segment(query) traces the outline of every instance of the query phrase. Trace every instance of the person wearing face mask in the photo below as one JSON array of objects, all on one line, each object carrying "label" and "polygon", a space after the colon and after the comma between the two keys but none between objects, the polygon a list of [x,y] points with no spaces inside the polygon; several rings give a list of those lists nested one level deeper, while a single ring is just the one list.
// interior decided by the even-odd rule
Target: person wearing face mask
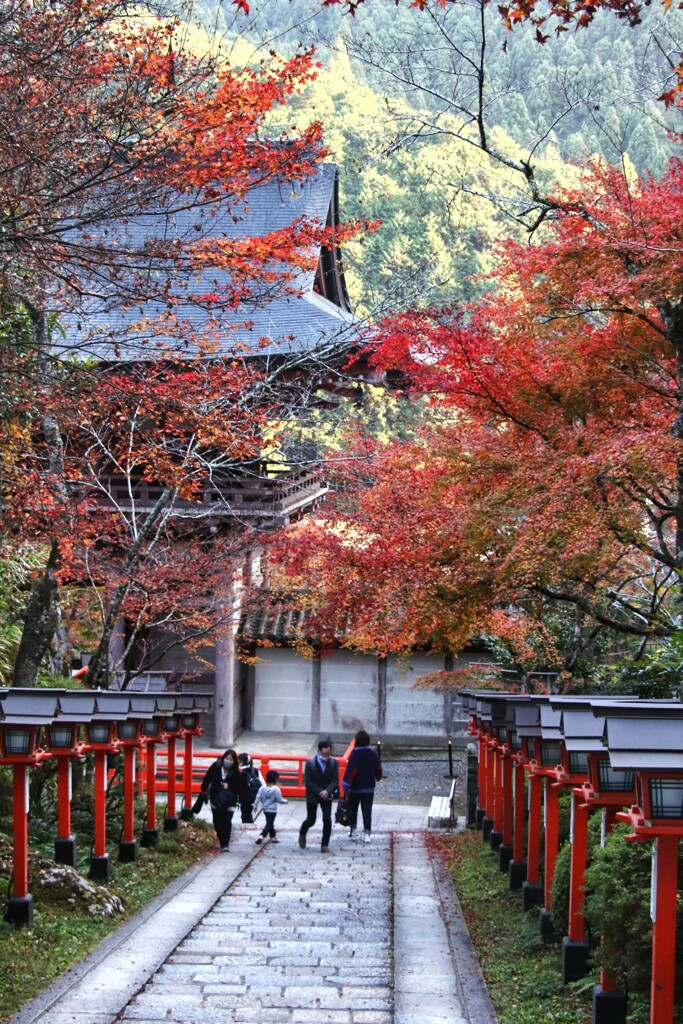
[{"label": "person wearing face mask", "polygon": [[201,793],[205,800],[209,800],[212,811],[213,824],[217,835],[221,851],[228,852],[232,830],[232,819],[235,808],[239,802],[246,808],[249,801],[248,789],[245,778],[239,770],[238,759],[235,750],[229,749],[208,768],[201,785]]},{"label": "person wearing face mask", "polygon": [[311,826],[316,823],[318,805],[322,813],[322,830],[321,853],[331,853],[329,844],[332,826],[332,801],[338,795],[339,783],[339,774],[338,763],[331,755],[331,740],[328,738],[319,740],[318,753],[306,761],[304,771],[304,782],[306,790],[306,800],[307,816],[300,828],[298,843],[303,850],[306,846],[306,835]]}]

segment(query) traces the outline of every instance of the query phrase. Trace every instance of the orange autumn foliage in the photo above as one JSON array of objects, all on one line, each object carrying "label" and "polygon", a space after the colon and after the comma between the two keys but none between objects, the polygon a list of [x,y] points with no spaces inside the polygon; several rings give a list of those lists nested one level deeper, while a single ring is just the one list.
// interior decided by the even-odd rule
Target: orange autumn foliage
[{"label": "orange autumn foliage", "polygon": [[683,165],[676,159],[661,180],[628,181],[619,169],[596,165],[587,170],[581,187],[553,197],[559,213],[544,244],[503,246],[489,299],[470,308],[408,312],[380,324],[373,339],[375,367],[400,373],[408,392],[427,394],[453,414],[447,425],[425,427],[418,442],[377,450],[371,468],[361,464],[348,469],[340,487],[343,498],[283,560],[299,584],[310,582],[321,628],[365,650],[404,651],[421,644],[456,652],[476,632],[500,638],[523,664],[536,657],[561,666],[561,659],[538,611],[549,604],[574,609],[591,622],[634,637],[667,636],[676,630],[680,611],[683,534]]}]

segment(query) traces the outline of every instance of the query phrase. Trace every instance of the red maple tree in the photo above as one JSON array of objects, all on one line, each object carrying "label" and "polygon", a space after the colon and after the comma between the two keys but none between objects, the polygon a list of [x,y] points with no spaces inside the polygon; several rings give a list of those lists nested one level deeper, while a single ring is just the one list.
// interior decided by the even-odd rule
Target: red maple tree
[{"label": "red maple tree", "polygon": [[503,638],[523,661],[558,658],[542,622],[548,604],[572,609],[591,623],[644,639],[669,636],[679,628],[683,553],[683,293],[681,289],[683,165],[675,159],[661,180],[634,181],[617,168],[592,165],[579,188],[552,197],[558,212],[541,245],[504,245],[489,299],[469,309],[410,312],[382,323],[375,334],[377,369],[401,373],[407,390],[432,395],[435,403],[451,412],[448,424],[425,429],[419,443],[378,450],[372,467],[354,470],[372,486],[341,489],[354,497],[316,525],[312,540],[288,558],[298,581],[312,573],[328,637],[343,630],[359,648],[402,651],[428,642],[441,650],[458,650],[475,631]]},{"label": "red maple tree", "polygon": [[[55,628],[59,580],[91,581],[102,603],[102,631],[90,678],[94,684],[108,683],[107,649],[116,618],[129,613],[142,631],[158,616],[167,623],[181,620],[196,597],[190,630],[205,628],[218,574],[230,577],[231,542],[214,544],[214,571],[207,566],[207,537],[177,524],[190,521],[210,483],[258,456],[261,429],[293,401],[294,385],[279,399],[261,371],[227,342],[231,326],[245,318],[239,303],[267,300],[282,290],[296,291],[298,271],[316,259],[321,245],[342,237],[323,224],[302,220],[254,238],[232,229],[243,218],[252,190],[271,180],[287,188],[311,174],[325,155],[317,122],[295,137],[270,137],[264,123],[271,108],[282,103],[316,72],[311,53],[255,69],[236,68],[217,54],[198,56],[184,43],[180,18],[147,19],[119,0],[18,0],[0,14],[0,296],[3,326],[0,355],[6,398],[2,422],[5,541],[27,536],[46,545],[48,561],[29,598],[14,679],[16,685],[32,685]],[[182,534],[185,545],[174,584],[172,544]],[[108,356],[93,363],[103,331]],[[140,500],[140,488],[154,486],[154,500]],[[193,550],[195,573],[187,566]]]}]

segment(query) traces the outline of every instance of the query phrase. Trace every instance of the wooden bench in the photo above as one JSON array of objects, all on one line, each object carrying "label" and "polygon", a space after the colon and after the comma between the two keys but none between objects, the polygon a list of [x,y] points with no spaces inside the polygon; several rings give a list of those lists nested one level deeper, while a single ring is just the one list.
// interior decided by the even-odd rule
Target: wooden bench
[{"label": "wooden bench", "polygon": [[448,796],[440,796],[436,795],[432,798],[428,814],[428,827],[454,827],[456,823],[455,806],[455,790],[456,782],[454,778],[451,783],[449,794]]}]

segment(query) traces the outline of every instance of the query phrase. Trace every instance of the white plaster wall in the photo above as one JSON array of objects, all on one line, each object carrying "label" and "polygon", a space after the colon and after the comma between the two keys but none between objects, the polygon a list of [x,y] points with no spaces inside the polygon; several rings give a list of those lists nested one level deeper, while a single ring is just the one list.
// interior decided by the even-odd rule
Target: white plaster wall
[{"label": "white plaster wall", "polygon": [[387,669],[387,689],[385,734],[408,736],[412,735],[425,736],[444,735],[444,695],[430,690],[415,690],[411,688],[419,676],[444,669],[443,657],[416,652],[408,661],[391,656],[388,660]]},{"label": "white plaster wall", "polygon": [[321,658],[320,733],[348,733],[350,739],[362,727],[374,735],[377,730],[378,696],[378,680],[377,659],[372,656],[337,650]]},{"label": "white plaster wall", "polygon": [[[362,726],[376,739],[385,736],[439,737],[464,734],[467,723],[461,712],[457,696],[453,700],[453,719],[450,729],[444,723],[444,694],[410,689],[418,676],[443,669],[443,658],[417,652],[409,661],[390,657],[387,663],[386,723],[380,733],[378,722],[378,665],[375,657],[337,650],[321,658],[320,734],[346,735],[350,738]],[[282,648],[259,648],[259,661],[254,668],[254,711],[252,728],[257,731],[314,732],[312,710],[312,662],[294,651]]]},{"label": "white plaster wall", "polygon": [[307,732],[311,731],[311,661],[290,650],[277,648],[259,648],[258,655],[260,660],[255,667],[255,682],[253,730],[260,731]]}]

